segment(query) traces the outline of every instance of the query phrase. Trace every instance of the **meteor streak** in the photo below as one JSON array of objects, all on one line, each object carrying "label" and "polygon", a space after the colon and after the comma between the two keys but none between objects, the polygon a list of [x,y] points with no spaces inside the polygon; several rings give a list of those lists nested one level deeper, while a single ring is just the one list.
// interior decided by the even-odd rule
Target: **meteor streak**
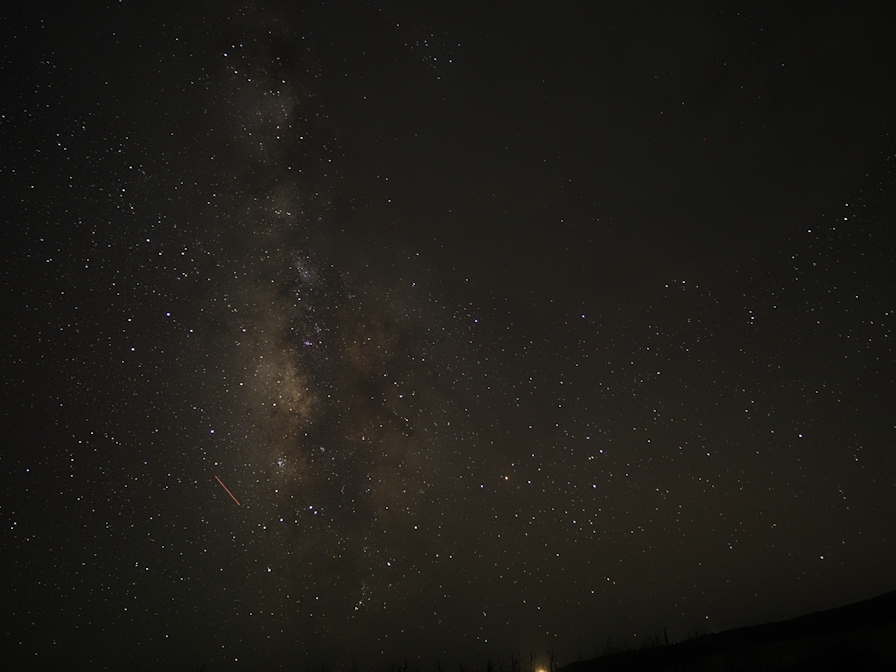
[{"label": "meteor streak", "polygon": [[216,474],[214,477],[238,506],[241,506],[240,502],[236,498],[227,487]]}]

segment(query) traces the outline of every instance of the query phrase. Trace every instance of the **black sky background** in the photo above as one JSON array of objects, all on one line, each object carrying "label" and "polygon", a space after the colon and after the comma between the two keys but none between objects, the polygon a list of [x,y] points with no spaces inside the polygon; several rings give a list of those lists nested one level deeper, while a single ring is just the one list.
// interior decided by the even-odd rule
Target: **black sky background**
[{"label": "black sky background", "polygon": [[67,669],[333,667],[384,668],[394,662],[474,666],[556,646],[561,663],[596,654],[610,638],[634,644],[667,628],[670,638],[776,620],[877,595],[893,588],[894,477],[893,96],[894,51],[883,4],[792,3],[489,3],[486,7],[411,3],[121,3],[5,10],[2,17],[3,391],[2,495],[3,649],[14,664]]}]

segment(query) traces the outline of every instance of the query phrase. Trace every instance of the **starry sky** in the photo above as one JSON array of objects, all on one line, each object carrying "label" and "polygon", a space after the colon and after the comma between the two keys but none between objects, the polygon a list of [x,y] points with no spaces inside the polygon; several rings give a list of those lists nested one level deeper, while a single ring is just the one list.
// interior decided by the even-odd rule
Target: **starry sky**
[{"label": "starry sky", "polygon": [[634,645],[667,629],[670,639],[786,618],[892,591],[896,564],[896,289],[893,282],[896,198],[896,52],[882,3],[660,2],[603,3],[231,2],[122,2],[2,9],[0,128],[2,351],[0,478],[1,647],[8,660],[39,669],[328,669],[380,670],[394,663],[471,669],[554,648],[561,663],[594,656],[610,639]]}]

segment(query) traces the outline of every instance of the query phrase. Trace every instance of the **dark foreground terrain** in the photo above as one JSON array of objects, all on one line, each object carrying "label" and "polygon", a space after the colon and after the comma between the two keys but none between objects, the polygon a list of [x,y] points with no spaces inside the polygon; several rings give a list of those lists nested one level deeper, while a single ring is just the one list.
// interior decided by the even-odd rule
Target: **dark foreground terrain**
[{"label": "dark foreground terrain", "polygon": [[562,668],[560,672],[603,672],[621,670],[688,671],[725,672],[729,671],[820,672],[839,670],[855,672],[896,670],[896,591],[869,600],[780,622],[736,629],[716,634],[709,634],[678,643],[610,654],[592,660],[575,662]]}]

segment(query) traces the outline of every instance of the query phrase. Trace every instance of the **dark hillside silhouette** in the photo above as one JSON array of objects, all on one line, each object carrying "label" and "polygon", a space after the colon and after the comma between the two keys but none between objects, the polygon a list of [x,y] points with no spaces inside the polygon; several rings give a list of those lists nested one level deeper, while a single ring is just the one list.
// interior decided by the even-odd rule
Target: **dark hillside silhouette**
[{"label": "dark hillside silhouette", "polygon": [[782,672],[821,672],[838,670],[860,672],[896,670],[896,590],[869,600],[784,621],[736,629],[716,634],[708,634],[677,643],[609,654],[592,660],[575,662],[562,668],[560,672],[604,672],[620,670],[705,671],[722,672],[733,671],[768,670]]}]

